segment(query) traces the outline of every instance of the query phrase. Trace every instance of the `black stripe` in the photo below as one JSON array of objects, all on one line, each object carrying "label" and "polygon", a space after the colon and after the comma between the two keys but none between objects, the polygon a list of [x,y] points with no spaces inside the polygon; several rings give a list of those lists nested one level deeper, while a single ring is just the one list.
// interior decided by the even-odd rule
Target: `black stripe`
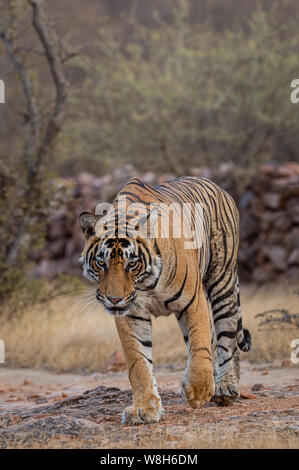
[{"label": "black stripe", "polygon": [[235,289],[235,285],[233,285],[227,292],[213,300],[212,303],[212,308],[214,308],[214,306],[223,300],[224,300],[228,297],[229,297],[233,294]]},{"label": "black stripe", "polygon": [[195,299],[197,293],[198,279],[198,275],[197,273],[197,277],[195,289],[194,293],[191,299],[188,304],[187,304],[179,314],[178,319],[178,321],[180,321],[185,311],[187,311],[190,306],[191,306]]},{"label": "black stripe", "polygon": [[161,254],[158,246],[157,243],[156,239],[155,238],[154,247],[155,251],[157,255],[157,256],[161,257]]},{"label": "black stripe", "polygon": [[225,336],[224,337],[232,338],[231,339],[236,337],[237,333],[237,331],[230,332],[226,331],[224,331],[220,332],[217,336],[217,342],[221,337]]},{"label": "black stripe", "polygon": [[145,244],[141,241],[140,242],[140,243],[145,250],[149,258],[149,263],[151,266],[152,262],[152,258],[150,252]]},{"label": "black stripe", "polygon": [[[226,319],[234,316],[237,315],[238,311],[237,310],[235,310],[230,311],[221,315],[215,319],[214,318],[214,323],[215,325],[218,321],[219,320]],[[241,328],[242,330],[242,326],[241,324]]]},{"label": "black stripe", "polygon": [[140,351],[139,350],[139,354],[141,354],[148,362],[152,364],[152,360],[150,359],[144,354]]},{"label": "black stripe", "polygon": [[136,319],[136,320],[140,320],[151,323],[151,319],[149,319],[133,315],[127,315],[127,318]]},{"label": "black stripe", "polygon": [[169,304],[170,303],[176,301],[181,295],[183,291],[186,282],[188,271],[188,265],[186,265],[186,270],[184,280],[181,287],[177,293],[171,298],[170,299],[165,301],[164,304],[167,309]]},{"label": "black stripe", "polygon": [[157,278],[154,280],[153,284],[150,285],[147,289],[147,290],[151,290],[155,288],[160,278],[162,270],[162,266],[161,268]]},{"label": "black stripe", "polygon": [[225,308],[232,305],[232,303],[230,302],[228,303],[218,307],[217,309],[213,310],[213,317],[216,317],[214,316]]},{"label": "black stripe", "polygon": [[145,341],[140,339],[136,336],[134,335],[129,335],[134,338],[145,347],[152,347],[152,341]]},{"label": "black stripe", "polygon": [[200,351],[205,351],[209,353],[210,356],[211,354],[209,349],[204,347],[205,348],[200,348],[192,349],[191,351],[192,353]]},{"label": "black stripe", "polygon": [[232,355],[221,363],[219,363],[219,367],[221,367],[231,360],[233,356],[233,355],[237,349],[236,347],[233,351]]},{"label": "black stripe", "polygon": [[175,263],[172,270],[171,274],[166,284],[166,287],[170,285],[174,278],[176,274],[177,270],[177,256],[176,251],[174,251],[175,259]]}]

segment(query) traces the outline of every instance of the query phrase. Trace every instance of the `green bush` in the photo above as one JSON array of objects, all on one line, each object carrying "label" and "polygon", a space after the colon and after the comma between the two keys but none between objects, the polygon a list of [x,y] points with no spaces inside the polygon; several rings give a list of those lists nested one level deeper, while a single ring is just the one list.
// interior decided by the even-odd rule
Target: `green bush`
[{"label": "green bush", "polygon": [[248,18],[245,27],[235,27],[219,32],[209,24],[190,24],[188,0],[176,1],[172,23],[165,23],[156,14],[155,25],[150,27],[131,23],[132,33],[127,43],[115,37],[104,21],[100,26],[97,40],[89,57],[78,59],[77,65],[87,73],[84,85],[72,99],[73,118],[65,128],[64,139],[66,151],[62,154],[64,168],[69,162],[68,171],[89,170],[101,174],[129,161],[142,170],[169,171],[179,174],[188,172],[188,167],[202,165],[215,166],[230,160],[244,167],[254,167],[258,163],[269,160],[285,161],[295,159],[299,141],[299,129],[298,110],[290,102],[290,81],[298,76],[298,56],[299,44],[298,13],[294,11],[285,22],[288,1],[276,2],[270,11],[259,7]]}]

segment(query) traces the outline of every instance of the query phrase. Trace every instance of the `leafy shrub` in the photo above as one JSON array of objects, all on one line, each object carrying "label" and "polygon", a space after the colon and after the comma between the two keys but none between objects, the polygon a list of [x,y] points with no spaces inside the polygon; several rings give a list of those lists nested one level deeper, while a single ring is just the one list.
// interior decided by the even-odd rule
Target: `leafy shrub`
[{"label": "leafy shrub", "polygon": [[65,142],[64,167],[71,171],[86,169],[99,173],[109,171],[124,162],[132,162],[142,170],[169,171],[179,174],[188,172],[188,167],[201,165],[216,166],[222,162],[230,160],[246,168],[267,160],[293,160],[296,156],[299,140],[299,124],[296,107],[290,103],[290,81],[297,76],[299,37],[297,10],[286,16],[289,1],[275,2],[271,9],[256,8],[248,18],[244,27],[236,27],[232,24],[230,29],[218,31],[211,24],[190,24],[190,3],[186,0],[181,0],[174,3],[172,22],[167,23],[156,15],[154,24],[149,27],[132,22],[130,39],[126,42],[114,34],[104,21],[100,25],[94,52],[84,59],[78,59],[77,64],[86,74],[84,85],[73,99],[73,118],[66,127],[64,135]]}]

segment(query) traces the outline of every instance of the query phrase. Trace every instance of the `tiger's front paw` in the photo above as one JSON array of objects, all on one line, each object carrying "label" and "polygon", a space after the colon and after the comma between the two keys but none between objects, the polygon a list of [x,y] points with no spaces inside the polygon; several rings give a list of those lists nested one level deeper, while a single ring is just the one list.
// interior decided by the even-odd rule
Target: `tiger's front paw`
[{"label": "tiger's front paw", "polygon": [[211,399],[213,395],[215,390],[213,372],[212,367],[200,367],[195,371],[187,373],[182,382],[184,394],[187,399],[190,406],[194,409],[203,404],[208,403]]},{"label": "tiger's front paw", "polygon": [[149,406],[138,407],[134,406],[130,406],[126,408],[123,412],[122,417],[122,424],[131,425],[137,425],[142,424],[155,423],[159,422],[162,412],[153,406],[149,405]]}]

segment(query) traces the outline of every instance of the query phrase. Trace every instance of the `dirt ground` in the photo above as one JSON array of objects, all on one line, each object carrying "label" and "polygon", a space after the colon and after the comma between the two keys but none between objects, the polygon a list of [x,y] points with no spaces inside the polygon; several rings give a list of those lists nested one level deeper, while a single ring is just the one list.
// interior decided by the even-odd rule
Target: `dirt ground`
[{"label": "dirt ground", "polygon": [[166,368],[157,368],[156,374],[164,407],[166,411],[159,424],[129,427],[121,426],[121,411],[131,403],[131,393],[126,372],[104,373],[96,373],[88,376],[69,374],[56,374],[43,370],[7,368],[4,364],[0,369],[0,447],[44,447],[149,448],[256,447],[299,447],[299,368],[295,366],[281,367],[281,364],[256,365],[242,361],[242,367],[240,389],[241,395],[233,405],[226,407],[217,407],[213,402],[192,412],[185,400],[181,397],[180,386],[183,371]]}]

